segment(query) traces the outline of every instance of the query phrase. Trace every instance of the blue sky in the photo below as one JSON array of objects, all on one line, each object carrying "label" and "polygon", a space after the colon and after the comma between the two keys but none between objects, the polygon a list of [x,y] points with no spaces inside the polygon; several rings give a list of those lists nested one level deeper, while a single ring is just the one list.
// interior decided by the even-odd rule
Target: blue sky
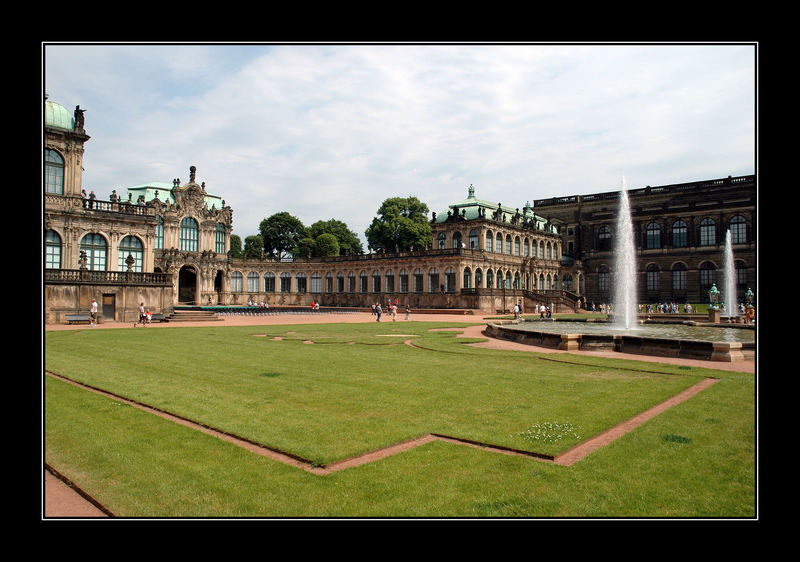
[{"label": "blue sky", "polygon": [[534,199],[617,190],[624,175],[629,189],[756,173],[756,49],[751,44],[549,44],[471,45],[357,44],[258,45],[254,44],[46,44],[42,45],[42,87],[52,100],[70,109],[85,108],[85,127],[91,139],[85,146],[83,186],[104,199],[114,190],[150,182],[188,181],[188,166],[197,166],[197,181],[234,208],[234,232],[243,238],[257,233],[261,219],[286,210],[307,224],[332,218],[342,220],[364,240],[363,234],[384,198],[414,195],[438,213],[465,196],[471,183],[480,198],[517,208]]}]

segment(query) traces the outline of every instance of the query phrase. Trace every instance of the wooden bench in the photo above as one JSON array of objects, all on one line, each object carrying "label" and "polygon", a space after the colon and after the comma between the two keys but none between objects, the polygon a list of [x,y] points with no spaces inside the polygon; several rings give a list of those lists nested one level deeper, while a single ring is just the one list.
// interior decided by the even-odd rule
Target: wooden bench
[{"label": "wooden bench", "polygon": [[87,322],[88,324],[90,320],[89,313],[79,313],[75,314],[68,314],[64,316],[68,324]]},{"label": "wooden bench", "polygon": [[151,321],[154,322],[158,321],[159,322],[168,322],[168,321],[162,313],[155,313],[151,315]]}]

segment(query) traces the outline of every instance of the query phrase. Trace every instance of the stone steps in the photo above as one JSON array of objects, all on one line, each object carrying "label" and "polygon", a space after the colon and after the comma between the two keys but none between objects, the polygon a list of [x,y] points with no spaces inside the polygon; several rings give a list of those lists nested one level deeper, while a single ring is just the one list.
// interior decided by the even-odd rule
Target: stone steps
[{"label": "stone steps", "polygon": [[167,317],[169,322],[188,322],[211,321],[221,321],[223,320],[212,311],[194,310],[176,310]]}]

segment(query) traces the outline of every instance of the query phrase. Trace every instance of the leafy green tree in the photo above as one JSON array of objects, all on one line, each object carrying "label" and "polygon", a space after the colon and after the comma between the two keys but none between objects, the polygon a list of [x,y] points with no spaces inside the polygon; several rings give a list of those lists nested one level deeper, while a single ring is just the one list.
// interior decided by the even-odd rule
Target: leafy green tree
[{"label": "leafy green tree", "polygon": [[376,216],[365,232],[367,240],[371,248],[379,252],[407,251],[411,249],[423,249],[431,244],[432,230],[427,216],[429,211],[428,206],[415,197],[411,196],[405,198],[398,197],[386,199],[379,208]]},{"label": "leafy green tree", "polygon": [[334,257],[340,255],[340,248],[338,240],[336,236],[330,233],[323,233],[316,237],[314,244],[314,251],[313,255],[317,257]]},{"label": "leafy green tree", "polygon": [[364,253],[362,244],[356,233],[350,230],[344,222],[335,219],[331,219],[326,221],[321,220],[314,223],[309,227],[309,235],[316,240],[323,233],[331,234],[336,237],[338,244],[339,254],[344,255],[359,255]]},{"label": "leafy green tree", "polygon": [[304,237],[299,240],[297,246],[293,252],[295,257],[304,258],[309,258],[314,255],[315,241],[313,238],[308,237]]},{"label": "leafy green tree", "polygon": [[249,259],[257,259],[263,257],[264,247],[263,239],[261,235],[252,235],[245,238],[244,252],[244,256]]},{"label": "leafy green tree", "polygon": [[235,234],[231,234],[230,241],[230,246],[229,253],[230,257],[235,259],[239,259],[243,257],[242,244],[241,237]]},{"label": "leafy green tree", "polygon": [[300,240],[308,236],[304,225],[299,219],[284,211],[274,214],[260,223],[259,230],[263,240],[265,254],[273,258],[281,258],[291,253],[297,252]]}]

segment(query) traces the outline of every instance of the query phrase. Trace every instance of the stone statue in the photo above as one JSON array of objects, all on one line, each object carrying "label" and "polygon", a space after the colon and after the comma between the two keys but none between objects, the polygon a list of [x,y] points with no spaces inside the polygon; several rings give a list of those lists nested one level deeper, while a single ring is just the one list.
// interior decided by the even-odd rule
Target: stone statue
[{"label": "stone statue", "polygon": [[84,129],[84,114],[86,110],[82,110],[79,105],[77,105],[74,112],[75,128],[80,129]]}]

